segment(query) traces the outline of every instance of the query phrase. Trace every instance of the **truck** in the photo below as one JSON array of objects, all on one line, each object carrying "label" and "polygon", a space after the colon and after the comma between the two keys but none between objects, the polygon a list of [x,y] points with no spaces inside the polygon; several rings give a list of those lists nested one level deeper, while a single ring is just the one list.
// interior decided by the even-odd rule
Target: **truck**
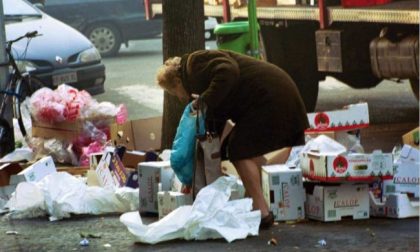
[{"label": "truck", "polygon": [[[259,27],[261,50],[266,60],[284,69],[294,80],[300,92],[308,111],[313,111],[316,105],[319,87],[319,82],[330,76],[354,88],[373,88],[386,78],[400,84],[403,80],[408,80],[417,99],[419,94],[419,0],[256,0],[256,10]],[[215,17],[220,22],[231,22],[248,20],[248,4],[243,0],[204,0],[204,11],[206,17]],[[162,3],[158,0],[145,0],[146,11],[149,18],[162,16]],[[231,39],[235,39],[235,35],[229,35]],[[221,42],[217,36],[217,43]]]}]

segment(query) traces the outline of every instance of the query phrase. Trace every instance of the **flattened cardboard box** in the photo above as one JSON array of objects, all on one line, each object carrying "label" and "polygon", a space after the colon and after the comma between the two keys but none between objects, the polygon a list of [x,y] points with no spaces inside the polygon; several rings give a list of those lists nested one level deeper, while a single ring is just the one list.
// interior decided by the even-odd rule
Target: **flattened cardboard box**
[{"label": "flattened cardboard box", "polygon": [[302,170],[304,176],[312,180],[327,182],[354,181],[370,181],[377,177],[381,177],[385,179],[392,178],[393,172],[393,157],[391,153],[383,153],[380,151],[375,151],[370,154],[357,153],[338,155],[324,155],[321,153],[301,153],[300,162],[300,167]]},{"label": "flattened cardboard box", "polygon": [[345,109],[332,111],[309,113],[307,115],[310,126],[305,132],[327,131],[352,130],[356,129],[365,128],[369,126],[369,120],[368,103],[351,104]]},{"label": "flattened cardboard box", "polygon": [[271,165],[262,167],[262,187],[265,200],[273,213],[276,220],[281,221],[305,219],[305,214],[304,210],[305,192],[302,182],[302,173],[300,169],[296,168],[291,168],[286,165]]},{"label": "flattened cardboard box", "polygon": [[162,117],[154,117],[152,118],[142,119],[130,121],[123,124],[122,125],[114,124],[111,125],[111,138],[112,142],[116,145],[123,145],[129,150],[147,151],[150,150],[160,150],[161,146],[161,137],[162,121]]},{"label": "flattened cardboard box", "polygon": [[351,216],[355,219],[369,219],[369,189],[367,184],[356,184],[326,185],[312,185],[309,183],[304,185],[308,187],[313,186],[312,192],[307,191],[305,206],[306,215],[308,218],[327,222],[330,221],[338,221],[342,219],[342,217]]}]

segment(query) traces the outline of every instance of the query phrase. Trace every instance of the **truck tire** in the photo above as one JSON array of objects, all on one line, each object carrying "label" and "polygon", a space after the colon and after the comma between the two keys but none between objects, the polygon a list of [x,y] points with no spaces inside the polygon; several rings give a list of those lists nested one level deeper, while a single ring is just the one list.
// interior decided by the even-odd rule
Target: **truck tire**
[{"label": "truck tire", "polygon": [[412,91],[414,94],[417,100],[419,101],[419,79],[410,79],[410,83]]},{"label": "truck tire", "polygon": [[108,23],[96,23],[89,26],[86,30],[85,34],[88,39],[93,43],[103,57],[108,57],[113,56],[117,54],[121,46],[122,40],[119,30],[113,25]]}]

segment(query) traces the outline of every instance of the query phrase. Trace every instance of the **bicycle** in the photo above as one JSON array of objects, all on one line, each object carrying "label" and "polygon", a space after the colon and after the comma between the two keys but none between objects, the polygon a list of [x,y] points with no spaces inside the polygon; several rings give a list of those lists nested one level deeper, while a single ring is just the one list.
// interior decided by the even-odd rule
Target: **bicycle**
[{"label": "bicycle", "polygon": [[6,53],[8,57],[8,62],[4,64],[11,67],[10,73],[6,88],[0,92],[3,96],[0,107],[0,157],[14,150],[7,147],[8,143],[12,142],[14,134],[13,128],[4,117],[5,116],[6,108],[10,101],[11,96],[12,98],[12,104],[13,116],[17,121],[24,140],[29,143],[28,135],[23,121],[22,110],[21,111],[22,102],[34,92],[45,85],[40,81],[30,75],[31,70],[26,69],[22,71],[19,67],[12,53],[12,46],[14,43],[26,38],[28,39],[26,50],[28,47],[31,39],[39,35],[37,31],[28,32],[28,33],[13,40],[11,40],[6,42]]}]

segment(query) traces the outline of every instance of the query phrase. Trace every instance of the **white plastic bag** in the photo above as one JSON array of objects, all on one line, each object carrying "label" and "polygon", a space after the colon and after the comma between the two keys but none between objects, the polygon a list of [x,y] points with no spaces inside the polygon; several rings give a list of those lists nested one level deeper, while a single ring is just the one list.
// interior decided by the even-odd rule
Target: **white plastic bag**
[{"label": "white plastic bag", "polygon": [[120,188],[117,191],[100,187],[89,187],[80,180],[65,172],[59,172],[48,175],[39,182],[35,184],[24,182],[20,183],[6,206],[10,212],[9,216],[12,218],[25,218],[36,217],[40,215],[31,215],[32,209],[40,209],[44,211],[43,215],[49,214],[51,220],[57,220],[68,217],[72,214],[90,214],[117,213],[132,211],[138,209],[139,195],[138,189],[126,188]]},{"label": "white plastic bag", "polygon": [[128,230],[136,236],[136,240],[144,243],[155,244],[159,242],[182,238],[188,240],[202,240],[209,239],[224,238],[229,242],[238,239],[243,239],[250,235],[258,235],[260,221],[261,215],[260,211],[252,211],[252,200],[248,198],[238,200],[228,201],[230,196],[232,187],[236,184],[236,178],[232,177],[221,177],[213,183],[205,187],[201,190],[192,206],[183,206],[175,210],[160,220],[149,225],[144,225],[138,212],[125,213],[120,217],[120,221],[127,226]]}]

